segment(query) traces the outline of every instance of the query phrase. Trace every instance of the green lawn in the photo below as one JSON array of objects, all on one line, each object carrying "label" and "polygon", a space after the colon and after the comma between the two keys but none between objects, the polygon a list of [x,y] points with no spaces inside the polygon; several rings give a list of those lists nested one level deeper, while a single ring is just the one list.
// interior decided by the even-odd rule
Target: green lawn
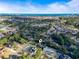
[{"label": "green lawn", "polygon": [[42,55],[42,49],[40,48],[38,48],[34,59],[40,59],[40,58]]},{"label": "green lawn", "polygon": [[0,29],[0,33],[3,33],[7,31],[1,30]]},{"label": "green lawn", "polygon": [[0,44],[2,44],[2,45],[6,43],[7,43],[7,38],[4,38],[0,39]]}]

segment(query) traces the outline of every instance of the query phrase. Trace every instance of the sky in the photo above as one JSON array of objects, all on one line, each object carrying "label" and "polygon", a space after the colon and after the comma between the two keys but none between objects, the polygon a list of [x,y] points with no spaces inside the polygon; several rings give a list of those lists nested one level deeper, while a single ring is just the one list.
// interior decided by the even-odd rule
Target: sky
[{"label": "sky", "polygon": [[61,13],[73,13],[71,14],[76,13],[78,13],[79,15],[79,0],[0,0],[0,13],[22,13],[26,14],[24,13],[31,14],[53,14],[58,13],[56,14]]}]

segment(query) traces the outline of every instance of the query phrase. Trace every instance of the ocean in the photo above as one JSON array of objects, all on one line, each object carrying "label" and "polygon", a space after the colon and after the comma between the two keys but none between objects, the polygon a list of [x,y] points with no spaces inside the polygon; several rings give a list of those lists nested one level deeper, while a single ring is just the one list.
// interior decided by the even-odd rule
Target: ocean
[{"label": "ocean", "polygon": [[79,16],[79,14],[0,14],[0,16]]}]

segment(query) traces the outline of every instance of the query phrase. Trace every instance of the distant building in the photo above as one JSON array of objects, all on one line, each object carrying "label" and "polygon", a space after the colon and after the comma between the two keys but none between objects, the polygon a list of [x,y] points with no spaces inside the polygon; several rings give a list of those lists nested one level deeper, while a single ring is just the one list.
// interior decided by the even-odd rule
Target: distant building
[{"label": "distant building", "polygon": [[23,49],[23,50],[26,54],[30,54],[32,56],[36,54],[36,47],[30,46],[28,46]]},{"label": "distant building", "polygon": [[51,58],[56,59],[57,59],[56,52],[54,49],[47,47],[43,49],[43,54],[47,56],[47,57],[53,59]]},{"label": "distant building", "polygon": [[0,35],[0,39],[4,37],[5,37],[5,34],[4,36],[1,32]]},{"label": "distant building", "polygon": [[71,57],[62,53],[59,53],[58,51],[57,55],[57,59],[73,59]]},{"label": "distant building", "polygon": [[9,59],[20,59],[20,56],[16,55],[11,55],[10,54]]}]

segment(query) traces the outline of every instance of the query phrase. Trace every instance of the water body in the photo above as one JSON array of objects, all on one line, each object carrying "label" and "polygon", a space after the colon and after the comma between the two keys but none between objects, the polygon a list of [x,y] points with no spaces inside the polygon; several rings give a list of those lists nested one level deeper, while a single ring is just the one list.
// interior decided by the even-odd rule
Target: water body
[{"label": "water body", "polygon": [[0,14],[0,16],[79,16],[79,14]]}]

